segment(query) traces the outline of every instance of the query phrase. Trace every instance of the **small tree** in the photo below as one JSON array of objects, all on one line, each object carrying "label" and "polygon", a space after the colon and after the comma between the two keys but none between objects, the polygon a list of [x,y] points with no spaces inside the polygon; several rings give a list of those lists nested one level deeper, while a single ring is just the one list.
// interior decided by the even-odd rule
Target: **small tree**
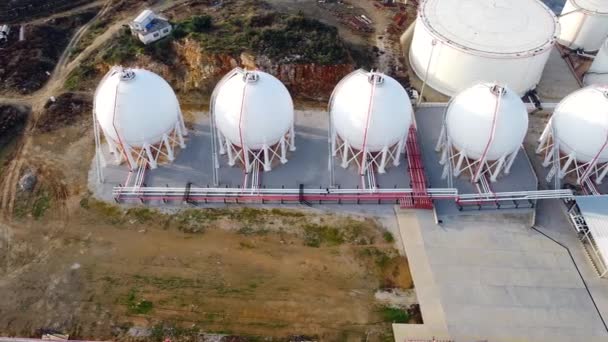
[{"label": "small tree", "polygon": [[194,32],[202,32],[211,28],[212,24],[212,20],[211,16],[207,15],[202,15],[200,16],[194,16],[192,19],[192,28]]}]

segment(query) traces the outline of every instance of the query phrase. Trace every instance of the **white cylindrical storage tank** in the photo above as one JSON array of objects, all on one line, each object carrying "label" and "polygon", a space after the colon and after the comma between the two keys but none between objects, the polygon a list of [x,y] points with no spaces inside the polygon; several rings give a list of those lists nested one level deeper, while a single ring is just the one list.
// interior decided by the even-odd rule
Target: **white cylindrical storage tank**
[{"label": "white cylindrical storage tank", "polygon": [[485,173],[489,173],[491,181],[495,181],[502,171],[508,173],[526,135],[528,127],[528,113],[525,105],[517,93],[507,87],[503,87],[495,84],[486,83],[476,85],[460,93],[452,99],[446,111],[444,125],[437,149],[443,150],[442,161],[446,167],[451,167],[454,176],[458,176],[464,171],[470,171],[474,183]]},{"label": "white cylindrical storage tank", "polygon": [[416,75],[424,82],[441,93],[452,96],[480,82],[495,82],[506,85],[521,96],[537,86],[559,31],[559,24],[557,18],[549,8],[538,0],[423,0],[420,5],[413,38],[409,54],[410,63]]},{"label": "white cylindrical storage tank", "polygon": [[608,83],[608,39],[605,40],[600,49],[596,55],[588,71],[586,72],[583,80],[585,85],[600,84],[604,84]]},{"label": "white cylindrical storage tank", "polygon": [[573,50],[580,49],[589,52],[597,51],[601,46],[608,35],[608,2],[601,0],[567,0],[560,16],[559,21],[561,25],[561,31],[559,35],[559,43]]},{"label": "white cylindrical storage tank", "polygon": [[295,150],[294,139],[294,108],[292,99],[286,87],[275,77],[259,70],[249,71],[237,68],[225,76],[216,87],[212,95],[211,109],[218,135],[221,154],[228,154],[228,163],[232,166],[238,161],[242,162],[248,173],[256,162],[263,166],[266,171],[270,171],[273,160],[278,157],[282,163],[286,163],[286,149]]},{"label": "white cylindrical storage tank", "polygon": [[151,168],[155,168],[159,159],[164,156],[170,161],[174,159],[174,146],[186,147],[183,140],[186,133],[178,100],[170,85],[162,78],[155,73],[142,69],[127,69],[120,67],[113,67],[105,76],[100,83],[96,91],[94,101],[94,113],[96,121],[104,135],[110,151],[115,154],[118,162],[126,160],[131,170],[137,169],[143,163],[147,163]]},{"label": "white cylindrical storage tank", "polygon": [[352,162],[356,164],[361,174],[365,173],[370,167],[377,169],[379,173],[384,173],[388,164],[398,165],[412,120],[413,111],[411,102],[408,94],[401,84],[394,79],[384,74],[362,70],[358,70],[351,73],[341,80],[334,90],[330,100],[329,109],[331,119],[332,149],[333,156],[340,155],[344,169]]},{"label": "white cylindrical storage tank", "polygon": [[[581,184],[594,174],[596,182],[600,183],[606,174],[608,158],[608,86],[593,85],[579,90],[565,97],[557,106],[550,121],[541,137],[538,152],[545,151],[545,166],[553,165],[555,169],[559,168],[559,177],[563,178],[570,173],[576,173],[577,183]],[[553,153],[553,146],[557,146],[559,154]],[[555,160],[556,154],[561,159]],[[549,180],[554,176],[550,174]]]}]

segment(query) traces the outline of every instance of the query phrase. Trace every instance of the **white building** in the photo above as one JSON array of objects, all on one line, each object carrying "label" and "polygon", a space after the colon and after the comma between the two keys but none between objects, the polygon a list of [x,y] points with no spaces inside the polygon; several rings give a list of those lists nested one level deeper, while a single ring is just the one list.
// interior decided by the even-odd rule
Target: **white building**
[{"label": "white building", "polygon": [[130,28],[133,35],[138,37],[144,44],[149,44],[169,35],[172,30],[172,26],[167,20],[156,15],[152,10],[146,9],[139,14],[129,25]]},{"label": "white building", "polygon": [[9,35],[10,31],[10,27],[7,25],[0,25],[0,43],[6,43],[8,40]]}]

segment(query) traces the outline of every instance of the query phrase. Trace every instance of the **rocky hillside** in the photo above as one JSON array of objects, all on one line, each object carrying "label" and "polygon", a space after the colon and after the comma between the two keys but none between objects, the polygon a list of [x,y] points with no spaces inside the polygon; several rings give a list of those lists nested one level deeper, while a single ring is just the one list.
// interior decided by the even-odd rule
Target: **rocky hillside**
[{"label": "rocky hillside", "polygon": [[335,28],[302,16],[277,13],[259,1],[249,0],[232,0],[229,12],[227,3],[223,8],[208,7],[204,13],[173,21],[176,28],[172,36],[149,46],[142,45],[125,30],[86,64],[72,74],[66,83],[67,90],[92,90],[103,73],[113,65],[140,66],[158,73],[170,82],[182,99],[198,103],[205,102],[216,84],[225,73],[237,66],[261,69],[274,75],[284,82],[294,97],[306,99],[326,100],[335,86],[342,77],[360,65],[365,66],[365,61],[355,60],[351,49],[342,41]]}]

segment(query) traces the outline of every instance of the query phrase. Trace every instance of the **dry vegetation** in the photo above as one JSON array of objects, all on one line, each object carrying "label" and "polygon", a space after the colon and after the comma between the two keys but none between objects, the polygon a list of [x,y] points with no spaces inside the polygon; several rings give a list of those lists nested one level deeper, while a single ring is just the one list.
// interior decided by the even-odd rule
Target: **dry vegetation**
[{"label": "dry vegetation", "polygon": [[[122,209],[84,196],[68,225],[59,229],[42,215],[40,223],[32,222],[32,231],[24,230],[12,242],[11,252],[1,257],[19,276],[0,284],[1,291],[13,291],[17,295],[0,305],[0,331],[17,334],[34,334],[29,329],[52,328],[71,333],[75,337],[125,339],[129,328],[134,325],[151,328],[150,340],[159,340],[168,335],[185,341],[201,331],[228,333],[254,339],[271,336],[280,340],[295,335],[305,335],[327,340],[361,338],[370,332],[376,341],[390,336],[390,320],[396,318],[374,299],[375,291],[385,288],[405,288],[412,285],[406,260],[399,256],[375,222],[334,215],[278,209],[186,209],[173,214],[163,214],[147,208]],[[47,204],[54,210],[54,198]]]}]

